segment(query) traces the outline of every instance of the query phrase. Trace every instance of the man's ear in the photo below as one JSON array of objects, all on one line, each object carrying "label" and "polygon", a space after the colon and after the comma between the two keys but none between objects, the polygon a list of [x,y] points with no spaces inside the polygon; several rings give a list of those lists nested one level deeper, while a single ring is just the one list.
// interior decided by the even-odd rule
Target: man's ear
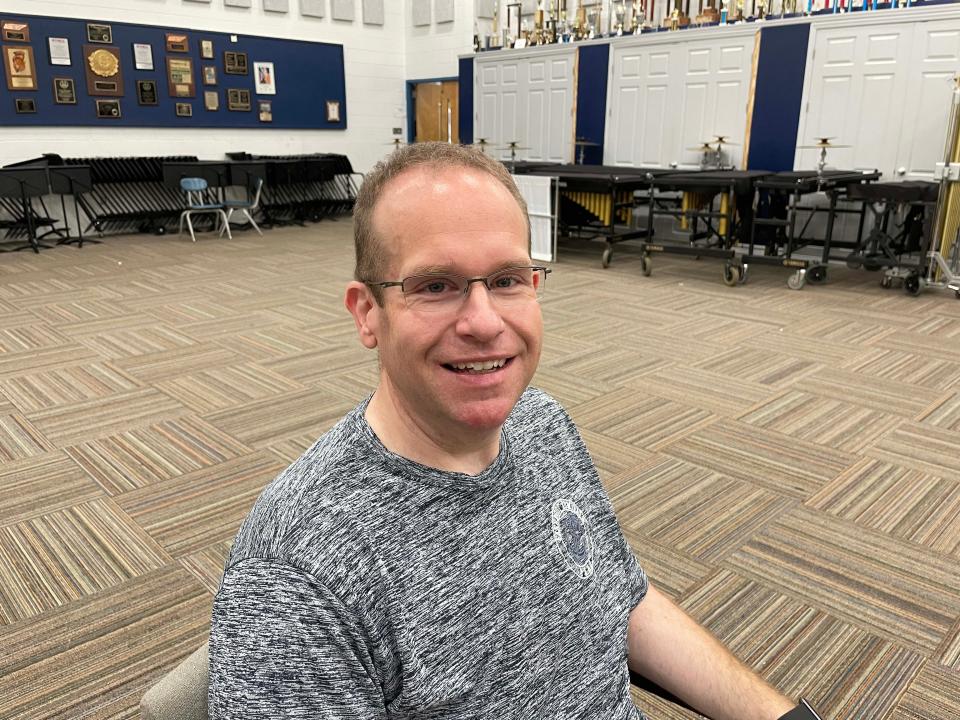
[{"label": "man's ear", "polygon": [[344,300],[344,305],[353,317],[361,343],[370,350],[377,347],[376,331],[378,327],[378,313],[382,310],[376,301],[370,288],[366,285],[358,281],[351,281],[346,288]]}]

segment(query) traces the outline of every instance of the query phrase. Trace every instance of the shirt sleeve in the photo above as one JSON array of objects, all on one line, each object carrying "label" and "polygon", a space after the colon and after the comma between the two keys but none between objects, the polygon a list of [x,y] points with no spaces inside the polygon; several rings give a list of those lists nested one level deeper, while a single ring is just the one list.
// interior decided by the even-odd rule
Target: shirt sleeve
[{"label": "shirt sleeve", "polygon": [[209,715],[212,720],[286,718],[328,718],[335,720],[386,718],[385,703],[377,671],[365,642],[366,633],[356,616],[334,593],[306,573],[285,564],[257,559],[246,559],[226,571],[214,603],[210,639]]}]

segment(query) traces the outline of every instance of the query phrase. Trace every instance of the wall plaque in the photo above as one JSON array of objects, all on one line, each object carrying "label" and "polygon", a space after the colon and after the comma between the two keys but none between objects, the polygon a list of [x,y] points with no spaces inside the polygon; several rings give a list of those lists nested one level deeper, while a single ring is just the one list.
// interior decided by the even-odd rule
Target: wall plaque
[{"label": "wall plaque", "polygon": [[118,119],[121,117],[120,100],[96,100],[96,114],[99,119]]},{"label": "wall plaque", "polygon": [[112,30],[111,25],[91,23],[86,24],[87,34],[87,39],[89,43],[112,44]]},{"label": "wall plaque", "polygon": [[16,98],[15,103],[16,113],[23,114],[36,113],[36,101],[32,98]]},{"label": "wall plaque", "polygon": [[159,104],[159,95],[156,80],[141,80],[137,82],[137,97],[139,105],[150,106],[154,106]]},{"label": "wall plaque", "polygon": [[29,26],[25,23],[16,21],[3,21],[0,25],[0,33],[3,41],[12,42],[30,42]]},{"label": "wall plaque", "polygon": [[249,89],[227,89],[227,108],[231,111],[249,111],[251,108],[251,94]]},{"label": "wall plaque", "polygon": [[247,54],[243,52],[224,51],[224,70],[226,74],[244,75],[248,75],[248,63]]},{"label": "wall plaque", "polygon": [[8,90],[37,90],[36,69],[32,46],[3,46],[2,51]]},{"label": "wall plaque", "polygon": [[192,70],[192,59],[188,58],[175,58],[167,57],[167,64],[169,88],[169,93],[171,97],[187,97],[191,98],[195,96],[195,87]]},{"label": "wall plaque", "polygon": [[55,104],[77,104],[77,97],[74,78],[67,78],[59,77],[53,79],[54,95]]},{"label": "wall plaque", "polygon": [[168,52],[174,52],[185,53],[189,51],[188,40],[188,36],[183,34],[166,33],[166,48]]},{"label": "wall plaque", "polygon": [[88,95],[97,96],[123,96],[122,72],[119,49],[115,47],[98,47],[90,45],[83,45]]}]

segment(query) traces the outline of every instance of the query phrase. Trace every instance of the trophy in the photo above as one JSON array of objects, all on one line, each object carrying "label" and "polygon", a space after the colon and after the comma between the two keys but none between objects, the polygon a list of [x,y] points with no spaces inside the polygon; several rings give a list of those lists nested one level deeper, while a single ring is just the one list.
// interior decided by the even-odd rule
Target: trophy
[{"label": "trophy", "polygon": [[617,23],[614,29],[619,38],[623,33],[623,19],[627,12],[627,6],[621,1],[614,6],[613,11],[613,15],[616,19]]},{"label": "trophy", "polygon": [[578,6],[576,12],[573,33],[573,38],[576,40],[581,40],[586,39],[588,30],[586,9],[583,5],[583,0],[579,0]]},{"label": "trophy", "polygon": [[701,12],[696,18],[696,22],[701,25],[706,24],[714,24],[720,22],[720,14],[715,5],[715,0],[708,0],[707,7],[703,8]]},{"label": "trophy", "polygon": [[632,34],[636,34],[640,27],[639,18],[640,8],[640,4],[639,0],[633,0],[631,10],[631,17],[629,31]]},{"label": "trophy", "polygon": [[541,45],[546,43],[545,20],[544,22],[545,13],[543,0],[539,0],[534,16],[534,29],[531,38],[532,45]]},{"label": "trophy", "polygon": [[488,47],[495,49],[501,46],[499,26],[499,19],[498,15],[499,5],[499,0],[494,0],[493,16],[492,21],[492,33],[488,40]]},{"label": "trophy", "polygon": [[733,19],[735,23],[744,21],[744,0],[736,0],[736,12]]},{"label": "trophy", "polygon": [[682,0],[675,0],[675,5],[673,10],[669,15],[664,18],[663,25],[671,30],[677,30],[681,27],[687,27],[690,23],[690,18],[683,12],[682,5]]},{"label": "trophy", "polygon": [[756,13],[757,11],[756,20],[761,22],[766,16],[766,0],[756,0]]}]

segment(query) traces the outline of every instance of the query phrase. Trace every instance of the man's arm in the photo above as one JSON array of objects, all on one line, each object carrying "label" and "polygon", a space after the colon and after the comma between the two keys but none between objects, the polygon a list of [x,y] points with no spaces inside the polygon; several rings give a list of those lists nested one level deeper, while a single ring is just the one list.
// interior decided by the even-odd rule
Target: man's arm
[{"label": "man's arm", "polygon": [[250,558],[228,569],[214,603],[210,641],[209,717],[213,720],[275,720],[279,718],[304,717],[338,720],[374,720],[386,717],[383,695],[364,632],[352,611],[333,593],[310,576],[284,564]]},{"label": "man's arm", "polygon": [[712,635],[698,624],[673,602],[651,585],[644,599],[631,611],[628,629],[628,664],[633,671],[649,679],[713,720],[775,720],[793,708],[794,704],[736,658]]}]

